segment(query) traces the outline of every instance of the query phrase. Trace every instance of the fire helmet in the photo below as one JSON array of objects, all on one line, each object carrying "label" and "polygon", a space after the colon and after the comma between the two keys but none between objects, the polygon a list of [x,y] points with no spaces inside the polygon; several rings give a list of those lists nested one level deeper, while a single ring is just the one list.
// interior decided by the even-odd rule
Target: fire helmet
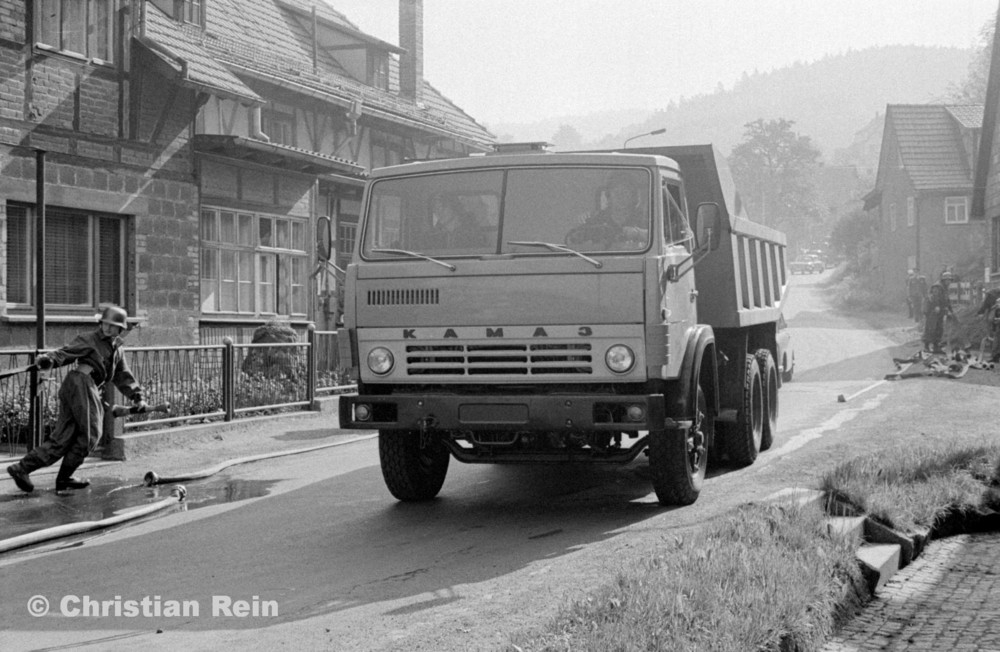
[{"label": "fire helmet", "polygon": [[107,306],[103,311],[100,320],[101,323],[106,323],[118,326],[124,330],[127,330],[128,326],[127,320],[128,314],[126,310],[117,306]]}]

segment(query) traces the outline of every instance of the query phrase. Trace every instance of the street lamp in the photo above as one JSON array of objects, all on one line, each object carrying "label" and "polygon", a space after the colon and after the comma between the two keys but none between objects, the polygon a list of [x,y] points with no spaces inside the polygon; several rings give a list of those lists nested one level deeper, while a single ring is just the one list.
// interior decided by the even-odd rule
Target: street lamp
[{"label": "street lamp", "polygon": [[666,132],[666,128],[660,128],[655,130],[628,138],[624,141],[623,148],[627,148],[628,144],[630,141],[641,137],[653,135],[658,135],[662,134]]}]

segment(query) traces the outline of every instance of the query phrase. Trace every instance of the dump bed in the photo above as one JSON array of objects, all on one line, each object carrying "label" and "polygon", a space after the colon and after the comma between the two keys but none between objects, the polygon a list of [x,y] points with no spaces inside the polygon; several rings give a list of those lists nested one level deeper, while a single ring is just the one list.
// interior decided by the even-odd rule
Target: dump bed
[{"label": "dump bed", "polygon": [[712,145],[691,145],[639,148],[629,148],[627,152],[662,155],[677,161],[684,179],[689,210],[694,211],[700,202],[716,202],[723,213],[724,232],[718,250],[706,257],[695,270],[698,298],[698,320],[717,328],[739,327],[778,321],[787,284],[786,255],[786,236],[781,232],[749,220],[742,206],[725,159]]}]

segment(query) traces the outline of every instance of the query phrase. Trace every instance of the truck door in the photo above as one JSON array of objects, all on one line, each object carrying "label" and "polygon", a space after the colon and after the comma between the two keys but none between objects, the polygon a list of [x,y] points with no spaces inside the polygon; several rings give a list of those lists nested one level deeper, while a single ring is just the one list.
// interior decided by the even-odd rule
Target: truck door
[{"label": "truck door", "polygon": [[661,315],[668,327],[668,376],[674,376],[679,372],[686,342],[686,334],[689,328],[697,322],[696,307],[696,293],[693,273],[682,274],[678,280],[671,282],[667,280],[667,268],[671,265],[680,265],[689,258],[693,244],[693,235],[686,213],[680,186],[674,180],[664,179],[662,184],[664,252],[659,269],[661,293]]}]

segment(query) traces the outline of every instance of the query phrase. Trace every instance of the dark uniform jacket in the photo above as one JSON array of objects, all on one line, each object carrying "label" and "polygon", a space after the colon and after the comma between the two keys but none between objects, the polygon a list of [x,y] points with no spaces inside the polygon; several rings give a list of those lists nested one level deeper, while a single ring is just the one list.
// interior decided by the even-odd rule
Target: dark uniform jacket
[{"label": "dark uniform jacket", "polygon": [[88,365],[92,369],[91,376],[99,390],[109,379],[129,400],[142,400],[141,389],[131,372],[124,357],[119,338],[104,338],[100,328],[91,332],[79,335],[68,344],[57,350],[46,354],[53,362],[54,368],[75,362]]}]

